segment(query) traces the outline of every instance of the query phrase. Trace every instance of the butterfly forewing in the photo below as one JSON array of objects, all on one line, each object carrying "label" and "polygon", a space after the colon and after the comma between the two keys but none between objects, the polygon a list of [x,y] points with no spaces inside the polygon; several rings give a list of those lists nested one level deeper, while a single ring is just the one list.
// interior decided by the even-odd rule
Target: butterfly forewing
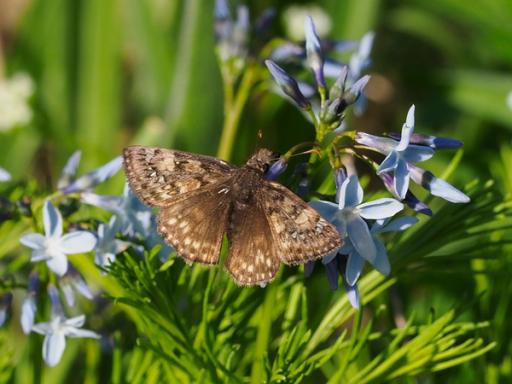
[{"label": "butterfly forewing", "polygon": [[210,157],[172,150],[153,147],[131,146],[124,149],[124,167],[130,185],[135,194],[147,205],[158,207],[166,207],[174,201],[185,199],[197,193],[206,187],[221,183],[230,178],[237,168],[223,161]]},{"label": "butterfly forewing", "polygon": [[189,262],[198,262],[204,264],[218,264],[223,237],[226,230],[230,203],[228,196],[224,193],[226,186],[222,185],[211,187],[186,199],[180,200],[162,209],[158,216],[158,230],[167,243],[173,246],[179,255]]},{"label": "butterfly forewing", "polygon": [[258,199],[265,212],[279,257],[282,262],[293,265],[317,259],[336,251],[343,243],[336,229],[301,199],[283,186],[277,183],[264,180],[258,194]]}]

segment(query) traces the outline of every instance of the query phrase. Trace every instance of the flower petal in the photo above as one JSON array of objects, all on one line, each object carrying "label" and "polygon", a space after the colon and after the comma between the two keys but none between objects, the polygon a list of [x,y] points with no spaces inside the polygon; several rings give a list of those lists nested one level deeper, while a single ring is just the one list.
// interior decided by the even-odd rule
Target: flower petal
[{"label": "flower petal", "polygon": [[52,329],[51,324],[51,322],[45,322],[41,323],[38,323],[32,326],[31,329],[34,332],[44,335],[50,334]]},{"label": "flower petal", "polygon": [[388,172],[393,170],[397,166],[397,162],[400,160],[396,151],[392,150],[386,157],[383,161],[379,166],[377,170],[377,175],[379,175],[385,172]]},{"label": "flower petal", "polygon": [[366,219],[376,220],[380,219],[384,219],[393,216],[404,208],[404,205],[400,202],[392,198],[381,198],[376,200],[362,204],[357,207],[360,211],[360,216]]},{"label": "flower petal", "polygon": [[57,188],[61,190],[68,186],[76,174],[77,169],[80,161],[81,155],[81,151],[77,150],[71,155],[66,164],[58,181]]},{"label": "flower petal", "polygon": [[429,147],[416,145],[409,145],[408,148],[401,153],[402,156],[406,161],[414,163],[424,161],[429,159],[435,154],[434,150]]},{"label": "flower petal", "polygon": [[62,333],[58,332],[56,333],[48,334],[45,338],[43,344],[43,358],[48,366],[52,367],[59,363],[65,348],[65,337]]},{"label": "flower petal", "polygon": [[374,238],[377,251],[376,257],[372,264],[376,270],[385,276],[389,275],[391,268],[387,254],[386,248],[383,243],[379,240]]},{"label": "flower petal", "polygon": [[94,249],[97,242],[96,237],[92,233],[85,231],[76,231],[67,234],[62,237],[60,245],[62,251],[66,254],[86,253]]},{"label": "flower petal", "polygon": [[99,184],[110,178],[118,172],[122,165],[122,158],[123,157],[119,156],[102,166],[92,171],[81,176],[69,185],[62,191],[65,193],[80,192],[85,190],[90,189]]},{"label": "flower petal", "polygon": [[36,250],[40,250],[44,249],[45,245],[45,238],[42,234],[36,233],[32,233],[22,236],[20,239],[20,243],[28,247]]},{"label": "flower petal", "polygon": [[334,258],[331,262],[325,265],[327,277],[329,285],[332,290],[336,290],[338,287],[338,270],[337,266],[338,262],[336,258]]},{"label": "flower petal", "polygon": [[63,253],[54,253],[51,258],[47,260],[47,264],[48,268],[58,275],[62,276],[67,272],[68,266],[68,261],[66,255]]},{"label": "flower petal", "polygon": [[357,285],[350,286],[345,280],[344,282],[344,286],[346,290],[348,299],[353,308],[358,309],[360,309],[360,297]]},{"label": "flower petal", "polygon": [[376,254],[376,249],[366,222],[358,216],[353,216],[347,223],[347,230],[348,236],[351,242],[356,250],[359,254],[361,256],[369,261],[374,261]]},{"label": "flower petal", "polygon": [[394,179],[394,187],[396,191],[400,198],[400,199],[404,199],[407,193],[409,185],[409,172],[408,163],[404,159],[400,158],[398,162],[395,170]]},{"label": "flower petal", "polygon": [[356,283],[361,274],[364,267],[365,259],[361,257],[358,253],[354,252],[349,255],[346,268],[345,274],[345,278],[348,284],[352,286]]},{"label": "flower petal", "polygon": [[22,329],[25,334],[29,334],[32,329],[34,322],[36,310],[36,304],[35,299],[33,295],[29,295],[23,302],[21,312],[20,321]]},{"label": "flower petal", "polygon": [[432,195],[440,197],[452,203],[468,203],[471,199],[462,192],[447,182],[436,177],[430,172],[418,167],[410,165],[411,171],[411,176],[414,182],[431,192]]},{"label": "flower petal", "polygon": [[385,155],[387,155],[396,148],[397,144],[395,140],[388,138],[376,136],[361,132],[358,132],[356,136],[355,141],[358,143],[377,150],[379,152]]},{"label": "flower petal", "polygon": [[39,250],[33,250],[30,261],[33,262],[44,261],[49,259],[53,256],[51,256],[46,253],[46,249],[43,249]]},{"label": "flower petal", "polygon": [[339,191],[339,209],[355,207],[356,205],[360,204],[363,199],[363,190],[360,184],[356,175],[350,175],[343,183]]},{"label": "flower petal", "polygon": [[67,335],[68,337],[75,338],[92,338],[97,339],[101,338],[101,336],[95,332],[90,330],[82,329],[72,329]]},{"label": "flower petal", "polygon": [[309,202],[309,205],[315,209],[324,219],[330,222],[334,219],[335,216],[338,211],[338,205],[334,203],[328,201],[318,200],[313,200]]},{"label": "flower petal", "polygon": [[383,226],[378,232],[380,233],[389,232],[403,231],[415,224],[419,221],[416,217],[410,216],[404,216],[396,219]]},{"label": "flower petal", "polygon": [[11,175],[5,170],[2,168],[0,168],[0,182],[7,181],[9,181],[11,179]]},{"label": "flower petal", "polygon": [[415,107],[416,106],[412,105],[409,110],[406,119],[406,121],[403,126],[402,129],[400,142],[396,148],[397,151],[404,151],[409,145],[410,139],[412,134],[414,130],[415,120],[414,115],[415,111]]},{"label": "flower petal", "polygon": [[78,328],[83,326],[85,322],[85,315],[78,315],[80,316],[73,317],[65,320],[64,323],[66,326],[71,327]]},{"label": "flower petal", "polygon": [[43,222],[46,236],[56,238],[60,237],[62,234],[62,218],[60,213],[56,207],[47,199],[43,208]]},{"label": "flower petal", "polygon": [[115,214],[120,215],[124,214],[123,207],[124,198],[117,196],[100,195],[90,192],[85,192],[81,194],[81,201],[88,204],[104,209]]}]

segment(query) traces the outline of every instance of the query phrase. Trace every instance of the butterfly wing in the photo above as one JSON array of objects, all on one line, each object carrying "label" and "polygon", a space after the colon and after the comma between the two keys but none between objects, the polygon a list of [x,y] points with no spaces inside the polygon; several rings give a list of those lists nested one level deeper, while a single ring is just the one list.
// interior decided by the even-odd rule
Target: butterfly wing
[{"label": "butterfly wing", "polygon": [[263,208],[270,227],[270,231],[277,249],[279,259],[286,264],[292,265],[303,263],[323,257],[335,251],[342,246],[343,242],[336,228],[323,218],[312,208],[301,199],[285,187],[277,183],[264,180],[257,194],[259,202]]},{"label": "butterfly wing", "polygon": [[124,149],[123,154],[125,172],[131,188],[138,197],[147,205],[157,207],[165,207],[176,201],[186,199],[193,195],[210,186],[221,183],[229,179],[237,168],[221,160],[211,157],[155,147],[131,146]]},{"label": "butterfly wing", "polygon": [[218,184],[184,199],[174,202],[161,210],[158,216],[158,231],[165,241],[176,249],[177,253],[188,262],[198,262],[204,264],[218,264],[223,237],[226,230],[230,204],[230,197],[225,192],[227,187],[223,184]]},{"label": "butterfly wing", "polygon": [[253,195],[253,200],[246,204],[235,202],[230,217],[230,225],[228,229],[229,253],[224,265],[226,269],[231,275],[237,284],[246,286],[247,285],[265,284],[273,280],[280,267],[280,261],[277,255],[274,241],[272,241],[272,234],[264,212],[261,206],[257,205]]}]

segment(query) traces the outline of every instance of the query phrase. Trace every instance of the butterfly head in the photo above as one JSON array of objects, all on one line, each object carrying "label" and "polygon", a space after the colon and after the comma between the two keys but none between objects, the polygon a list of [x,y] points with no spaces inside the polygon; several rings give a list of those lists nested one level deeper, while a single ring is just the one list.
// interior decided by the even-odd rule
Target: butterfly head
[{"label": "butterfly head", "polygon": [[254,169],[262,173],[264,173],[269,169],[270,165],[274,162],[279,158],[278,154],[268,149],[264,148],[260,149],[247,161],[246,166]]}]

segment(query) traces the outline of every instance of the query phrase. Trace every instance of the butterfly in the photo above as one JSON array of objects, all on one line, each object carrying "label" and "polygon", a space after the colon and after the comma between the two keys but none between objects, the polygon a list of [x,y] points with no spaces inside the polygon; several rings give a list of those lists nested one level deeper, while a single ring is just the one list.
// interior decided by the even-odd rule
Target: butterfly
[{"label": "butterfly", "polygon": [[280,267],[281,262],[288,265],[300,264],[320,258],[337,250],[343,242],[336,228],[319,215],[316,211],[283,185],[266,179],[264,174],[277,157],[269,149],[259,149],[241,168],[212,157],[156,147],[130,146],[123,150],[124,168],[130,187],[140,200],[148,206],[159,208],[157,223],[158,231],[163,238],[187,263],[218,264],[224,236],[228,237],[228,253],[224,266],[238,285],[263,285],[273,280]]}]

